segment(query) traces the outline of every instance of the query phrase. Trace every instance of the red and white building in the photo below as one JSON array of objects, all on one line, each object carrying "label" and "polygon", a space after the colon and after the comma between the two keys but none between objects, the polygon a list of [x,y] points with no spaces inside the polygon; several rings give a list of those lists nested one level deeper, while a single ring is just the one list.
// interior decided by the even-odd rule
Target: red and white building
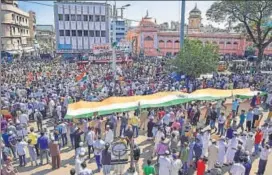
[{"label": "red and white building", "polygon": [[[127,33],[126,39],[132,43],[132,52],[136,54],[142,53],[146,56],[157,56],[174,55],[178,53],[180,46],[180,31],[161,31],[156,21],[147,15],[142,19],[137,27],[130,30]],[[189,18],[189,22],[187,30],[185,29],[186,33],[186,37],[190,39],[196,39],[201,40],[203,44],[208,43],[212,43],[218,45],[220,54],[230,54],[243,55],[247,47],[248,46],[252,45],[252,42],[247,41],[246,37],[242,34],[227,32],[218,32],[216,31],[212,32],[210,31],[208,32],[202,29],[204,28],[201,22],[201,11],[196,7],[190,11]],[[272,45],[271,43],[265,51],[265,54],[269,55],[272,54]]]}]

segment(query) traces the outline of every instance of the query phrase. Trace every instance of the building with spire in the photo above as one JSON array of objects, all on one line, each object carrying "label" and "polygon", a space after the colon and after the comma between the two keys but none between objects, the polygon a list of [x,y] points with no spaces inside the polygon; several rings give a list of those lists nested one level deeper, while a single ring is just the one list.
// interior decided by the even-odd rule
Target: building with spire
[{"label": "building with spire", "polygon": [[201,31],[201,27],[202,23],[201,22],[202,18],[201,16],[201,12],[197,7],[197,3],[194,8],[195,9],[192,9],[189,13],[189,15],[188,22],[189,20],[188,29],[190,32],[199,32]]},{"label": "building with spire", "polygon": [[[166,25],[159,25],[155,22],[153,18],[149,16],[148,12],[147,10],[146,16],[142,18],[137,27],[133,28],[127,32],[126,39],[132,43],[132,52],[134,55],[157,56],[171,56],[175,55],[179,52],[180,48],[180,30],[165,30]],[[204,27],[202,23],[201,11],[197,8],[196,4],[194,8],[189,13],[189,22],[187,26],[185,26],[185,36],[190,39],[195,39],[199,40],[204,44],[211,43],[218,46],[220,54],[224,55],[228,54],[233,55],[238,55],[243,56],[247,47],[253,44],[247,40],[247,39],[243,34],[237,33],[233,33],[228,30],[217,29],[210,25]],[[272,54],[272,44],[265,50],[265,54]]]}]

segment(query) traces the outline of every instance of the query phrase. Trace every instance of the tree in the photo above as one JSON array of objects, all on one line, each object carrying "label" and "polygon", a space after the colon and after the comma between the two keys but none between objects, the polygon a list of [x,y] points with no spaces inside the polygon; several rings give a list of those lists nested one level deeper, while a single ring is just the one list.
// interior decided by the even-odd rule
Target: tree
[{"label": "tree", "polygon": [[245,29],[249,39],[253,42],[258,51],[258,58],[257,62],[258,64],[262,61],[265,48],[272,42],[272,37],[271,33],[272,29],[272,25],[269,25],[269,21],[272,13],[272,0],[258,1],[242,1],[224,0],[226,1],[221,1],[213,3],[209,10],[206,13],[207,18],[215,22],[222,22],[227,21],[227,22],[231,21],[237,25],[236,29],[240,28],[241,23]]},{"label": "tree", "polygon": [[208,43],[203,44],[201,41],[197,40],[192,40],[186,39],[184,43],[183,49],[181,49],[177,56],[174,60],[171,60],[170,64],[176,72],[181,72],[185,73],[190,76],[197,77],[198,77],[202,74],[210,73],[217,70],[217,67],[219,59],[218,47],[212,44]]}]

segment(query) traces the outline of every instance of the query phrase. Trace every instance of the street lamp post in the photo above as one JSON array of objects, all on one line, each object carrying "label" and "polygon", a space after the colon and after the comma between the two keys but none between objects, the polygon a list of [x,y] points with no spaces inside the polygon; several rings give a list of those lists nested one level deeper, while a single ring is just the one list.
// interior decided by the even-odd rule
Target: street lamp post
[{"label": "street lamp post", "polygon": [[181,7],[181,19],[180,34],[180,48],[181,50],[184,44],[184,31],[185,17],[185,0],[182,0]]},{"label": "street lamp post", "polygon": [[112,60],[113,76],[113,95],[115,95],[115,86],[116,82],[115,84],[116,78],[116,52],[115,48],[117,44],[116,37],[116,24],[118,17],[117,9],[121,9],[121,20],[123,17],[123,11],[125,8],[130,6],[130,4],[127,4],[123,6],[120,8],[116,8],[116,1],[114,7],[113,12],[113,35],[111,43],[112,41],[112,54],[113,60]]}]

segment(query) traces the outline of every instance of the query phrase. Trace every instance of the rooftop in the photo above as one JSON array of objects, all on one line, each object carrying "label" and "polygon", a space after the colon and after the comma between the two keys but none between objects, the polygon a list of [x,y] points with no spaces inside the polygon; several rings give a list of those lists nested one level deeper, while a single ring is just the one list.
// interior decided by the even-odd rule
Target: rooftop
[{"label": "rooftop", "polygon": [[36,30],[39,31],[49,31],[54,32],[54,30],[53,25],[36,25]]}]

